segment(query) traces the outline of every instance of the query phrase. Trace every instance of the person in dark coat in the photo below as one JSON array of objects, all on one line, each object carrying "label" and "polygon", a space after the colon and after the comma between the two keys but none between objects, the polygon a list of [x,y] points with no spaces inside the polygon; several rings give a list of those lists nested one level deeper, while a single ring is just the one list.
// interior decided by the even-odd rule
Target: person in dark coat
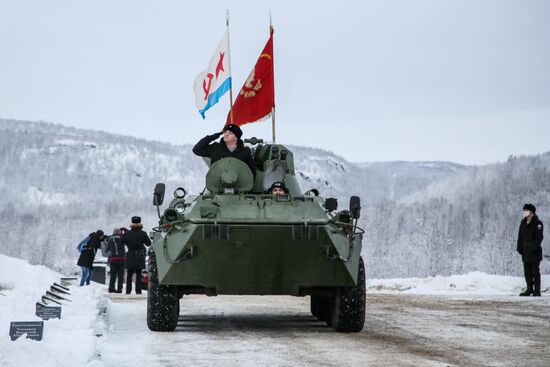
[{"label": "person in dark coat", "polygon": [[103,231],[98,229],[97,231],[89,234],[89,240],[85,246],[83,247],[78,260],[77,265],[81,267],[82,271],[82,275],[80,285],[81,286],[90,284],[95,256],[96,253],[99,248],[104,237]]},{"label": "person in dark coat", "polygon": [[539,265],[542,260],[542,248],[541,243],[543,239],[543,224],[536,215],[536,207],[532,204],[525,204],[523,208],[524,212],[524,218],[521,222],[518,235],[517,246],[517,252],[521,255],[524,266],[524,271],[527,288],[520,296],[541,296],[541,281]]},{"label": "person in dark coat", "polygon": [[[193,148],[193,153],[199,156],[210,158],[211,164],[223,158],[231,157],[239,159],[248,165],[254,176],[256,175],[256,169],[250,149],[246,147],[241,139],[243,133],[239,126],[230,123],[229,125],[225,126],[222,131],[211,135],[208,135],[199,141]],[[223,134],[223,138],[218,142],[210,143],[216,139]]]},{"label": "person in dark coat", "polygon": [[[122,241],[122,230],[119,228],[115,228],[112,235],[109,238],[107,245],[111,255],[108,259],[110,267],[109,293],[122,293],[123,279],[124,275],[125,257],[126,252],[125,247]],[[117,283],[117,287],[115,291],[115,281]]]},{"label": "person in dark coat", "polygon": [[130,294],[132,289],[132,277],[135,272],[136,276],[136,294],[141,294],[141,277],[142,271],[145,267],[145,260],[146,250],[145,246],[151,246],[151,241],[147,233],[142,230],[143,226],[141,223],[141,218],[135,215],[132,219],[132,223],[130,226],[130,230],[125,233],[122,237],[122,242],[127,248],[125,266],[127,270],[126,294]]}]

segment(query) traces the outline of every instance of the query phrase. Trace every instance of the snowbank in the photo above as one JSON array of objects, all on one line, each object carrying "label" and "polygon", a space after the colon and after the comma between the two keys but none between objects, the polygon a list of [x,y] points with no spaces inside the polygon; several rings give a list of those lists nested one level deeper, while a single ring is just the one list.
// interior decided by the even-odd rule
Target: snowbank
[{"label": "snowbank", "polygon": [[[492,275],[480,272],[473,272],[468,274],[447,276],[439,276],[423,278],[370,279],[367,279],[367,292],[374,293],[399,293],[435,295],[516,295],[525,289],[525,281],[523,277]],[[550,275],[542,275],[542,281],[543,295],[550,293]]]},{"label": "snowbank", "polygon": [[98,304],[104,295],[104,287],[96,284],[86,287],[70,286],[70,301],[63,305],[61,319],[53,319],[44,321],[44,331],[42,341],[35,341],[22,337],[15,341],[11,341],[9,334],[10,321],[38,321],[42,320],[35,315],[35,304],[54,282],[59,282],[61,275],[43,266],[31,265],[22,260],[0,255],[0,311],[0,365],[4,367],[15,366],[85,366],[90,362],[94,363],[95,344],[97,339],[93,331],[102,325],[98,317]]}]

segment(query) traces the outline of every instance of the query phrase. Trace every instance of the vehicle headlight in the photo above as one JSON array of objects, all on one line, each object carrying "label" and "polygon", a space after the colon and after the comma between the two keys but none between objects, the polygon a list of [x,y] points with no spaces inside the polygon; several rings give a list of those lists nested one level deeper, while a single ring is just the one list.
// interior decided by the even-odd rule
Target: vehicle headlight
[{"label": "vehicle headlight", "polygon": [[177,202],[174,207],[175,211],[179,214],[183,214],[185,210],[185,203],[183,202]]},{"label": "vehicle headlight", "polygon": [[186,190],[184,188],[180,187],[174,191],[174,197],[177,199],[183,199],[186,195]]}]

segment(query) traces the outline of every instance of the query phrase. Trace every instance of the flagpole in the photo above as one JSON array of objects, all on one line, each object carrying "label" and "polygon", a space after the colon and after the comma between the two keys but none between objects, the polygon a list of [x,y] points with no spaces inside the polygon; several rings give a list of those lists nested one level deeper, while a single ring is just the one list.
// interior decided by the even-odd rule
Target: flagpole
[{"label": "flagpole", "polygon": [[231,79],[231,83],[229,92],[230,96],[230,121],[232,125],[233,123],[233,101],[232,84],[233,84],[231,68],[231,62],[230,43],[229,22],[229,9],[227,9],[226,18],[226,23],[228,39],[228,62],[229,74]]},{"label": "flagpole", "polygon": [[273,106],[271,115],[272,119],[272,135],[273,143],[276,143],[275,132],[275,106],[274,108]]},{"label": "flagpole", "polygon": [[[276,143],[275,124],[275,90],[274,85],[275,85],[274,64],[274,47],[273,45],[272,62],[272,69],[273,81],[272,85],[273,101],[273,105],[271,114],[272,120],[272,137],[274,145]],[[272,37],[273,33],[272,19],[271,15],[271,11],[269,9],[270,33],[270,37]]]}]

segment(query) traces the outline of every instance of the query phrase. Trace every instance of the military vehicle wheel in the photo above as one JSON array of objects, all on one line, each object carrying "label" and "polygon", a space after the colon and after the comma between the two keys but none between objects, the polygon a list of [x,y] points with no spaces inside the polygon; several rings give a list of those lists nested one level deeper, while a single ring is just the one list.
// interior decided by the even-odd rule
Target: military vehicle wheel
[{"label": "military vehicle wheel", "polygon": [[331,318],[331,324],[334,329],[339,332],[358,332],[363,329],[365,318],[366,297],[365,282],[365,273],[363,260],[360,257],[357,285],[353,287],[342,287],[337,289],[334,299]]},{"label": "military vehicle wheel", "polygon": [[149,278],[147,304],[147,324],[150,330],[155,331],[172,331],[176,328],[180,310],[179,303],[179,298],[177,294],[177,289],[175,286],[159,284],[155,253],[151,252],[149,256]]}]

